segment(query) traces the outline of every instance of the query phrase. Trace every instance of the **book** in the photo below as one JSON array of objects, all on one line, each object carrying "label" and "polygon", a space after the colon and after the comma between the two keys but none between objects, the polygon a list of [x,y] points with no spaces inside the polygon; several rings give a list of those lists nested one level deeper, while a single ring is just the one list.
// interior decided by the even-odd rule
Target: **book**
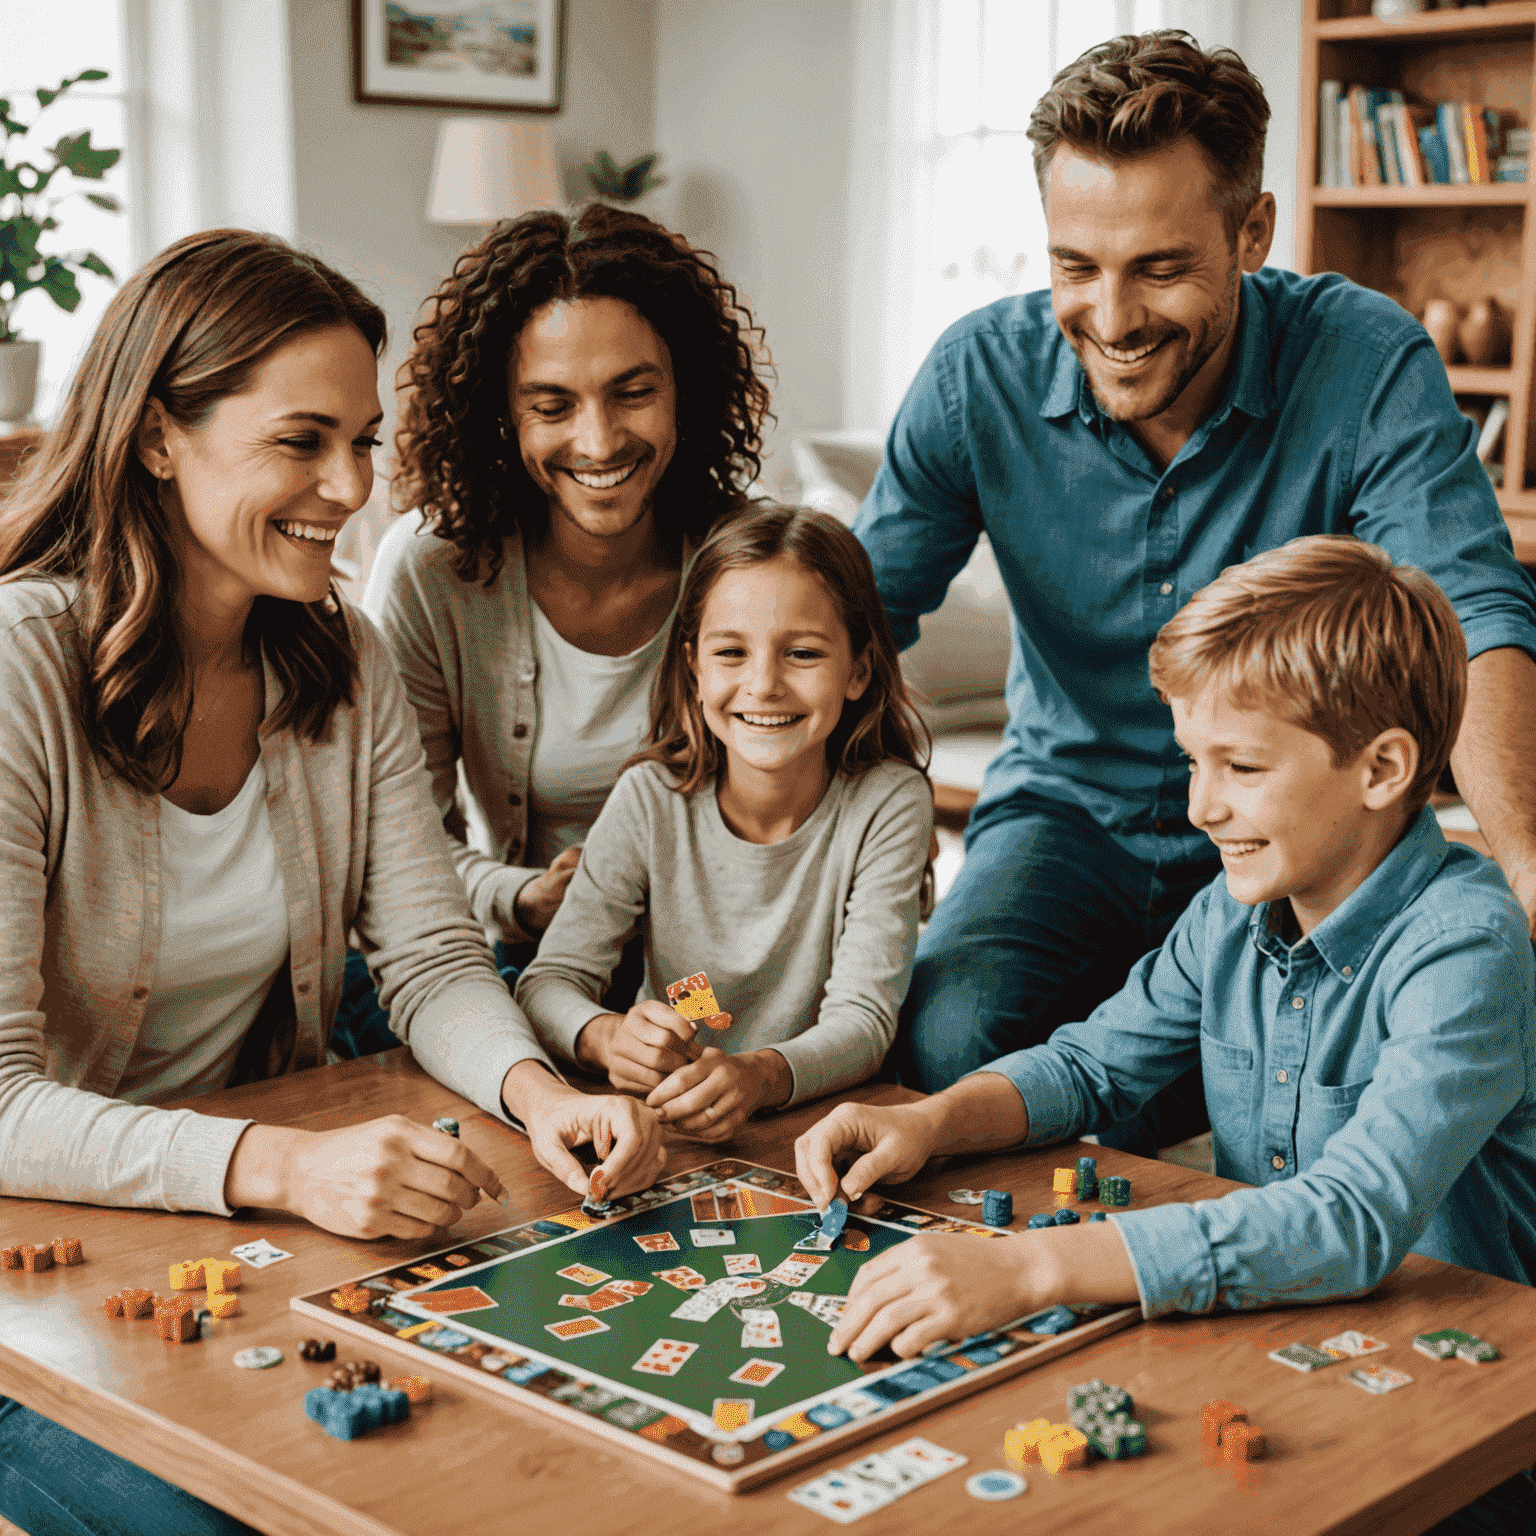
[{"label": "book", "polygon": [[1505,154],[1500,156],[1495,165],[1493,180],[1497,182],[1523,182],[1527,180],[1528,158],[1524,155]]},{"label": "book", "polygon": [[1462,120],[1457,103],[1440,103],[1436,109],[1437,124],[1446,147],[1451,183],[1466,184],[1469,180]]},{"label": "book", "polygon": [[1321,82],[1319,88],[1319,148],[1318,185],[1325,187],[1337,187],[1344,184],[1340,175],[1339,116],[1338,107],[1342,86],[1339,81],[1327,80]]},{"label": "book", "polygon": [[1351,137],[1354,148],[1353,167],[1353,184],[1357,186],[1380,186],[1384,181],[1369,90],[1362,86],[1350,87],[1349,98],[1351,109]]},{"label": "book", "polygon": [[1397,104],[1392,113],[1398,158],[1407,185],[1420,186],[1427,184],[1430,179],[1419,149],[1418,130],[1432,118],[1431,109],[1411,104]]},{"label": "book", "polygon": [[1427,181],[1436,184],[1447,184],[1451,179],[1449,159],[1444,137],[1439,127],[1432,124],[1418,129],[1418,139]]},{"label": "book", "polygon": [[1459,103],[1461,113],[1469,183],[1479,184],[1488,181],[1486,137],[1482,130],[1481,111],[1472,102]]},{"label": "book", "polygon": [[1378,153],[1381,163],[1381,180],[1384,185],[1404,185],[1407,179],[1398,157],[1393,119],[1397,106],[1404,102],[1401,91],[1371,87],[1366,94]]}]

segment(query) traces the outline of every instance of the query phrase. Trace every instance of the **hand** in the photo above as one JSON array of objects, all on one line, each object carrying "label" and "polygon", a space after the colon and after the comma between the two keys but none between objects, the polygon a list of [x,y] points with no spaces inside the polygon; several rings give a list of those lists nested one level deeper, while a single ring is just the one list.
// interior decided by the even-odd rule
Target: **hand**
[{"label": "hand", "polygon": [[674,1071],[645,1100],[669,1126],[708,1142],[726,1141],[757,1108],[774,1106],[786,1102],[793,1091],[793,1077],[783,1056],[771,1049],[734,1055],[708,1045],[700,1053],[697,1060]]},{"label": "hand", "polygon": [[582,850],[581,845],[575,845],[560,853],[544,872],[524,884],[514,896],[513,908],[516,921],[527,933],[540,933],[548,927],[562,902],[571,878],[577,868]]},{"label": "hand", "polygon": [[[611,1197],[651,1186],[668,1160],[659,1117],[635,1099],[620,1095],[590,1096],[551,1081],[551,1088],[522,1116],[534,1154],[540,1163],[576,1194]],[[590,1176],[569,1149],[592,1143],[603,1161]]]},{"label": "hand", "polygon": [[576,1039],[577,1061],[606,1073],[612,1086],[622,1092],[645,1094],[659,1086],[672,1073],[698,1060],[701,1047],[695,1042],[697,1024],[658,1000],[649,999],[636,1003],[625,1015],[601,1014],[588,1021]]},{"label": "hand", "polygon": [[828,1342],[829,1354],[844,1353],[860,1364],[888,1342],[899,1356],[911,1357],[938,1340],[956,1341],[995,1328],[1050,1304],[1030,1282],[1032,1253],[1026,1241],[1018,1239],[986,1239],[960,1234],[941,1234],[910,1239],[861,1267],[850,1288],[849,1301]]},{"label": "hand", "polygon": [[481,1190],[500,1201],[506,1192],[494,1172],[462,1142],[395,1114],[339,1130],[319,1133],[252,1125],[239,1139],[226,1176],[226,1203],[292,1210],[326,1231],[353,1238],[427,1238],[452,1225],[477,1204]]},{"label": "hand", "polygon": [[[838,1163],[853,1161],[840,1182],[849,1204],[863,1196],[877,1181],[901,1183],[915,1176],[934,1152],[937,1135],[929,1109],[932,1099],[888,1109],[849,1101],[841,1104],[797,1139],[795,1146],[796,1172],[819,1209],[825,1209],[839,1190]],[[855,1153],[865,1154],[852,1161]]]}]

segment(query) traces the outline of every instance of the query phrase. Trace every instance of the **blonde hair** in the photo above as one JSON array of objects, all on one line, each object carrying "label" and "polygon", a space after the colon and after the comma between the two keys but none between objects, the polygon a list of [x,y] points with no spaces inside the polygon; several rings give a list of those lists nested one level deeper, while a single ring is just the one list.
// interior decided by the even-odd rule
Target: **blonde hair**
[{"label": "blonde hair", "polygon": [[1303,537],[1230,568],[1201,590],[1160,630],[1149,652],[1149,678],[1162,699],[1190,697],[1214,685],[1245,707],[1264,708],[1323,739],[1337,766],[1353,758],[1384,730],[1401,727],[1419,744],[1419,769],[1402,803],[1411,815],[1422,809],[1449,760],[1462,719],[1467,688],[1467,644],[1454,610],[1441,588],[1419,569],[1396,565],[1383,549],[1348,536]]}]

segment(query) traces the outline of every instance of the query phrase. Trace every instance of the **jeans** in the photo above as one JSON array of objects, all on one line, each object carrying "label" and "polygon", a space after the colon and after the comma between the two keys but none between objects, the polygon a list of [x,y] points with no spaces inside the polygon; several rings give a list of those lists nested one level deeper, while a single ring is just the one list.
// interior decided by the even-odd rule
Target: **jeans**
[{"label": "jeans", "polygon": [[[363,954],[350,948],[346,957],[342,998],[331,1032],[329,1047],[336,1055],[348,1059],[381,1052],[403,1044],[390,1029],[387,1012],[379,1006],[377,990]],[[625,948],[602,1001],[613,1011],[624,1012],[633,1003],[644,976],[643,935],[637,934]],[[531,943],[511,946],[498,941],[494,947],[498,970],[509,990],[513,989],[520,974],[534,958],[537,946]]]},{"label": "jeans", "polygon": [[8,1398],[0,1397],[0,1515],[32,1536],[259,1536],[254,1528]]},{"label": "jeans", "polygon": [[[967,826],[965,861],[920,940],[892,1060],[902,1084],[933,1093],[1006,1054],[1043,1042],[1061,1024],[1086,1020],[1100,1003],[1120,989],[1134,961],[1160,945],[1191,900],[1220,870],[1219,856],[1179,865],[1148,866],[1125,851],[1084,810],[1038,797],[1016,797],[988,807]],[[1145,1155],[1209,1128],[1198,1067],[1159,1093],[1135,1118],[1099,1132],[1102,1144]]]}]

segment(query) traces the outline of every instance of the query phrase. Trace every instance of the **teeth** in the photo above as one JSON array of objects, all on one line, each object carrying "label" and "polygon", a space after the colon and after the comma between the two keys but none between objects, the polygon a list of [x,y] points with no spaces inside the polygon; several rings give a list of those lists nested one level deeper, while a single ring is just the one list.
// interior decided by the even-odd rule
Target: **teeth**
[{"label": "teeth", "polygon": [[1256,851],[1265,845],[1260,840],[1250,842],[1224,842],[1219,845],[1224,854],[1242,855]]},{"label": "teeth", "polygon": [[774,726],[792,723],[797,717],[793,714],[771,715],[755,715],[742,712],[739,717],[748,724],[762,726]]},{"label": "teeth", "polygon": [[572,477],[580,484],[588,488],[603,490],[612,488],[622,483],[632,474],[638,464],[631,464],[620,469],[601,473],[586,472],[571,470]]},{"label": "teeth", "polygon": [[339,529],[307,524],[292,521],[280,520],[273,524],[282,532],[292,537],[296,537],[319,543],[330,544],[336,540]]},{"label": "teeth", "polygon": [[1160,340],[1136,351],[1127,351],[1111,347],[1101,342],[1097,344],[1102,353],[1111,360],[1124,363],[1134,362],[1148,355],[1160,345]]}]

